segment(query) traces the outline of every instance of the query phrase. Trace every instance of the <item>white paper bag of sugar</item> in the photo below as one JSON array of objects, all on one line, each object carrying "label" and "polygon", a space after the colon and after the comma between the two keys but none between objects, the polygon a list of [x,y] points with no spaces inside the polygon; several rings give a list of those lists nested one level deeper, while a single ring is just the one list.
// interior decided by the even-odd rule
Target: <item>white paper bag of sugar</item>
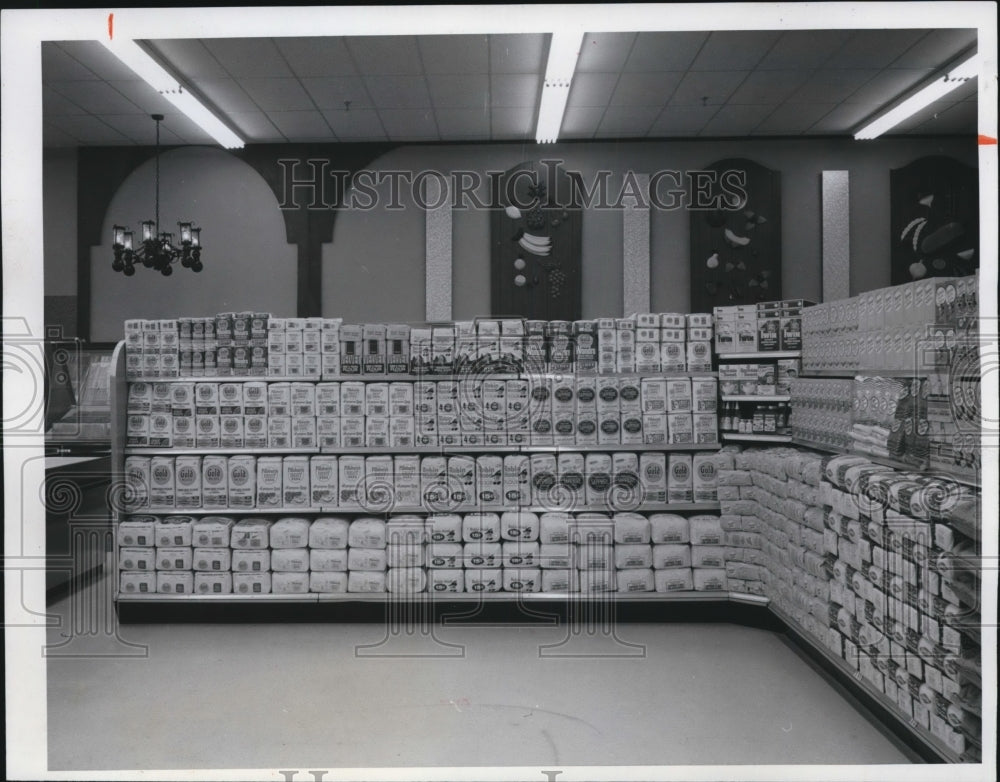
[{"label": "white paper bag of sugar", "polygon": [[704,515],[698,515],[690,517],[690,540],[693,545],[721,545],[723,541],[723,530],[718,516]]},{"label": "white paper bag of sugar", "polygon": [[231,570],[231,550],[228,548],[193,548],[193,555],[192,564],[194,570],[208,572],[212,571],[219,572],[226,572]]},{"label": "white paper bag of sugar", "polygon": [[666,514],[654,514],[650,517],[651,539],[653,544],[680,543],[690,543],[690,526],[687,518],[674,514],[664,513]]},{"label": "white paper bag of sugar", "polygon": [[465,574],[465,580],[466,592],[496,592],[501,590],[503,586],[503,571],[498,568],[490,568],[486,569],[466,569]]},{"label": "white paper bag of sugar", "polygon": [[345,549],[348,544],[348,537],[349,523],[347,519],[338,517],[322,517],[314,520],[310,527],[308,544],[311,549]]},{"label": "white paper bag of sugar", "polygon": [[275,572],[308,572],[310,569],[310,553],[308,549],[304,548],[297,549],[282,549],[272,550],[271,555],[271,570]]},{"label": "white paper bag of sugar", "polygon": [[660,544],[653,547],[653,567],[658,570],[672,568],[690,568],[692,563],[691,556],[691,547],[687,544]]},{"label": "white paper bag of sugar", "polygon": [[426,520],[426,527],[428,539],[432,543],[457,543],[463,541],[462,530],[462,517],[456,514],[438,514],[428,516]]},{"label": "white paper bag of sugar", "polygon": [[369,593],[386,592],[385,571],[351,571],[348,575],[348,592]]},{"label": "white paper bag of sugar", "polygon": [[493,513],[484,513],[480,514],[468,514],[464,516],[462,524],[463,540],[468,543],[477,542],[498,542],[501,538],[501,528],[500,515]]},{"label": "white paper bag of sugar", "polygon": [[458,568],[435,568],[427,571],[427,588],[429,592],[444,593],[460,593],[465,591],[465,570]]},{"label": "white paper bag of sugar", "polygon": [[[150,571],[145,572],[141,571],[121,571],[120,576],[120,591],[127,594],[135,594],[140,593],[144,594],[158,592],[157,586],[158,576],[169,575],[164,571],[157,573]],[[193,576],[190,583],[193,585]]]},{"label": "white paper bag of sugar", "polygon": [[232,574],[228,572],[211,573],[203,572],[194,573],[194,592],[198,594],[232,594]]},{"label": "white paper bag of sugar", "polygon": [[503,568],[534,568],[539,566],[540,558],[540,546],[538,542],[520,541],[507,541],[502,544],[502,552]]},{"label": "white paper bag of sugar", "polygon": [[472,569],[490,569],[502,567],[502,547],[500,542],[481,542],[472,542],[464,544],[463,554],[465,567]]},{"label": "white paper bag of sugar", "polygon": [[268,520],[260,518],[247,518],[239,520],[232,528],[230,538],[230,546],[234,549],[265,549],[269,547],[269,531],[271,524]]},{"label": "white paper bag of sugar", "polygon": [[425,562],[425,548],[421,542],[408,542],[396,543],[390,542],[387,547],[387,563],[390,568],[421,568]]},{"label": "white paper bag of sugar", "polygon": [[723,568],[695,568],[693,571],[694,591],[728,591],[728,586],[726,572]]},{"label": "white paper bag of sugar", "polygon": [[310,592],[323,593],[346,593],[348,589],[349,576],[347,572],[339,571],[320,572],[312,571],[309,575],[309,584]]},{"label": "white paper bag of sugar", "polygon": [[387,571],[386,583],[389,592],[409,594],[425,591],[427,582],[425,570],[421,567],[392,567]]},{"label": "white paper bag of sugar", "polygon": [[527,511],[503,512],[501,519],[501,536],[503,540],[512,541],[537,541],[539,532],[539,518],[537,514]]},{"label": "white paper bag of sugar", "polygon": [[654,571],[651,569],[630,569],[619,569],[616,574],[617,591],[621,593],[650,592],[655,590],[655,584]]},{"label": "white paper bag of sugar", "polygon": [[462,568],[464,561],[463,543],[432,543],[428,545],[427,558],[427,567],[434,569],[451,569]]},{"label": "white paper bag of sugar", "polygon": [[384,549],[387,543],[386,526],[383,520],[371,517],[362,517],[351,522],[348,531],[348,546],[369,549]]},{"label": "white paper bag of sugar", "polygon": [[652,548],[649,544],[641,545],[618,544],[614,547],[616,568],[620,570],[634,568],[651,568],[653,563]]},{"label": "white paper bag of sugar", "polygon": [[305,594],[309,592],[310,588],[310,572],[275,572],[271,574],[271,590],[273,594]]},{"label": "white paper bag of sugar", "polygon": [[567,543],[541,543],[539,549],[539,562],[541,567],[545,569],[561,569],[576,568],[576,545]]},{"label": "white paper bag of sugar", "polygon": [[271,570],[270,561],[271,550],[256,550],[244,551],[240,550],[232,553],[231,565],[233,572],[267,572]]},{"label": "white paper bag of sugar", "polygon": [[639,513],[624,512],[614,514],[613,518],[614,526],[614,543],[619,544],[649,544],[651,540],[651,529],[649,519]]},{"label": "white paper bag of sugar", "polygon": [[696,568],[724,568],[725,562],[725,551],[723,546],[712,546],[691,545],[691,558],[692,566]]},{"label": "white paper bag of sugar", "polygon": [[603,592],[611,592],[616,591],[616,573],[613,567],[612,568],[596,570],[579,570],[580,588],[580,592],[586,593]]},{"label": "white paper bag of sugar", "polygon": [[581,545],[588,544],[611,545],[614,540],[614,523],[609,515],[598,513],[581,513],[576,516],[571,527],[570,536],[570,542]]},{"label": "white paper bag of sugar", "polygon": [[655,591],[660,592],[667,592],[690,591],[694,590],[693,573],[690,568],[674,568],[654,571]]},{"label": "white paper bag of sugar", "polygon": [[269,532],[270,536],[270,546],[275,549],[306,548],[309,544],[309,536],[310,524],[308,519],[295,517],[286,517],[278,520],[272,525]]},{"label": "white paper bag of sugar", "polygon": [[576,565],[579,570],[609,570],[615,568],[614,546],[597,543],[583,543],[576,546]]},{"label": "white paper bag of sugar", "polygon": [[579,573],[574,569],[542,569],[542,592],[579,592]]},{"label": "white paper bag of sugar", "polygon": [[539,543],[546,544],[568,543],[570,536],[570,528],[573,520],[569,513],[562,512],[549,512],[541,514],[539,521]]},{"label": "white paper bag of sugar", "polygon": [[269,594],[271,591],[271,572],[252,572],[250,573],[233,573],[233,592],[237,594]]},{"label": "white paper bag of sugar", "polygon": [[195,521],[192,525],[192,541],[193,545],[205,548],[212,547],[230,547],[231,533],[234,521],[231,517],[209,516]]},{"label": "white paper bag of sugar", "polygon": [[542,592],[542,570],[534,568],[503,568],[503,590],[510,592]]},{"label": "white paper bag of sugar", "polygon": [[387,567],[387,557],[386,550],[382,548],[349,547],[348,552],[348,569],[352,571],[384,571]]},{"label": "white paper bag of sugar", "polygon": [[346,572],[348,569],[348,551],[345,547],[340,549],[310,549],[309,554],[309,570],[315,572]]}]

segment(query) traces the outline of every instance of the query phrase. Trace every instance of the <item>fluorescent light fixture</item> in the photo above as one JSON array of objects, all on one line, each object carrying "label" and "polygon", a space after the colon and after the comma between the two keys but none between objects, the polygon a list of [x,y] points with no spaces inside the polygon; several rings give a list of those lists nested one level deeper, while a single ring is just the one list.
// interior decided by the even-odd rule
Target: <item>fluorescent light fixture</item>
[{"label": "fluorescent light fixture", "polygon": [[949,69],[941,76],[855,133],[854,138],[858,140],[870,140],[876,138],[971,79],[977,77],[980,69],[980,59],[978,54],[974,54]]},{"label": "fluorescent light fixture", "polygon": [[560,130],[571,83],[583,38],[582,33],[572,32],[557,32],[552,33],[536,131],[536,143],[551,143],[556,141]]},{"label": "fluorescent light fixture", "polygon": [[103,45],[146,82],[224,147],[228,149],[242,148],[245,142],[193,95],[189,92],[165,69],[133,40],[127,39],[102,40]]}]

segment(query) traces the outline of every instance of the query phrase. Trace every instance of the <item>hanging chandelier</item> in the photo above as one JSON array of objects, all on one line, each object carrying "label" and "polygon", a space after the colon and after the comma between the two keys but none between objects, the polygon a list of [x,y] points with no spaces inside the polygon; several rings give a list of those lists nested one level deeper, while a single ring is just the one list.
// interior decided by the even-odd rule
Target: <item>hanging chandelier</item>
[{"label": "hanging chandelier", "polygon": [[151,118],[156,122],[155,187],[155,219],[141,222],[141,244],[135,248],[133,233],[125,226],[114,224],[113,229],[113,252],[112,270],[134,276],[137,264],[158,271],[165,276],[173,274],[173,264],[179,261],[182,267],[198,272],[202,271],[200,233],[200,228],[194,226],[192,222],[178,222],[179,236],[179,246],[174,244],[174,234],[169,232],[158,232],[159,225],[160,185],[160,123],[165,117],[161,114],[152,114]]}]

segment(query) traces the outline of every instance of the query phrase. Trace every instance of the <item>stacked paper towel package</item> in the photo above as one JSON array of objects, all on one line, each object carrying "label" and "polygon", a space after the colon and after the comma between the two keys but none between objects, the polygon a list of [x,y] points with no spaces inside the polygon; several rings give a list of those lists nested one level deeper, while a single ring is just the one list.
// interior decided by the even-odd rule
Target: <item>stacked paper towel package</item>
[{"label": "stacked paper towel package", "polygon": [[537,506],[547,508],[634,508],[642,504],[711,503],[716,501],[714,471],[710,453],[538,453],[534,454],[426,456],[410,455],[312,455],[259,456],[244,454],[125,456],[128,512],[188,510],[236,511],[329,510],[384,512],[402,510],[493,510]]},{"label": "stacked paper towel package", "polygon": [[128,389],[126,445],[132,447],[304,449],[516,445],[711,444],[717,442],[717,380],[713,377],[643,377],[639,375],[609,377],[563,374],[511,379],[493,376],[434,381],[333,381],[131,382]]},{"label": "stacked paper towel package", "polygon": [[667,592],[726,589],[722,537],[718,516],[643,515],[629,512],[615,514],[511,511],[500,513],[398,515],[383,519],[375,517],[286,517],[281,519],[136,515],[118,525],[120,588],[123,593],[208,594],[402,593],[521,592]]},{"label": "stacked paper towel package", "polygon": [[824,457],[788,448],[738,450],[729,446],[712,457],[717,461],[728,590],[761,591],[784,616],[834,653],[895,705],[905,718],[933,734],[957,753],[975,752],[980,743],[981,681],[978,563],[976,538],[978,499],[973,490],[934,476],[901,472],[852,455]]},{"label": "stacked paper towel package", "polygon": [[125,321],[126,369],[128,379],[230,376],[262,376],[317,379],[359,375],[419,376],[460,373],[472,368],[508,373],[555,372],[610,375],[637,372],[709,372],[712,368],[713,316],[708,313],[642,313],[623,318],[570,321],[549,321],[514,319],[483,319],[417,327],[404,324],[346,324],[339,318],[279,318],[266,313],[222,313],[213,317]]}]

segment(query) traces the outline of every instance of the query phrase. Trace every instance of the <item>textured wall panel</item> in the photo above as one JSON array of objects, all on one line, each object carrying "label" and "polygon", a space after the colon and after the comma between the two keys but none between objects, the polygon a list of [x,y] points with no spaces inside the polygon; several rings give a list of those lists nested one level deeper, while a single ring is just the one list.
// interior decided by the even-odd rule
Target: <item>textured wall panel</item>
[{"label": "textured wall panel", "polygon": [[822,187],[822,301],[830,301],[850,297],[850,258],[849,171],[823,171],[821,175]]},{"label": "textured wall panel", "polygon": [[448,183],[445,179],[437,177],[428,177],[425,181],[425,203],[430,206],[443,204],[436,208],[426,210],[426,320],[431,321],[443,321],[452,319],[452,210]]},{"label": "textured wall panel", "polygon": [[[644,207],[633,204],[634,199],[628,199],[625,203],[623,214],[623,315],[627,316],[633,313],[650,312],[650,214],[648,205]],[[650,178],[647,174],[636,174],[635,179],[641,192],[648,193]]]}]

